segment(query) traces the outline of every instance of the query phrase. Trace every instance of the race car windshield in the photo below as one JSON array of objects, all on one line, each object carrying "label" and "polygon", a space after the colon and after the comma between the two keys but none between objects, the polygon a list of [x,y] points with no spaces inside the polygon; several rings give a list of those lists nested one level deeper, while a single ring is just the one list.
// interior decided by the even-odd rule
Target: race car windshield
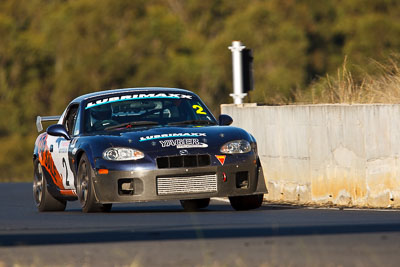
[{"label": "race car windshield", "polygon": [[146,97],[122,96],[111,97],[88,102],[85,108],[84,121],[86,133],[108,130],[107,131],[126,128],[149,127],[153,127],[156,125],[183,125],[213,125],[217,124],[214,118],[205,106],[197,97],[190,95],[185,95],[173,94],[173,96],[162,94],[164,96],[156,97]]}]

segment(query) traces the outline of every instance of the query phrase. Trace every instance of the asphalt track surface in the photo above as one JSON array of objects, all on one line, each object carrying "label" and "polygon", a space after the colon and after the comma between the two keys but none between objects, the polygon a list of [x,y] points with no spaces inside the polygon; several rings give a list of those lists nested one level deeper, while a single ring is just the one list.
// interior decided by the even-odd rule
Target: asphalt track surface
[{"label": "asphalt track surface", "polygon": [[270,205],[266,203],[258,210],[239,212],[233,210],[228,203],[220,200],[212,200],[211,205],[206,210],[198,212],[184,212],[177,201],[124,204],[115,205],[110,213],[83,214],[77,202],[68,203],[66,212],[38,213],[34,207],[30,183],[0,183],[0,266],[252,266],[400,266],[400,211],[317,209]]}]

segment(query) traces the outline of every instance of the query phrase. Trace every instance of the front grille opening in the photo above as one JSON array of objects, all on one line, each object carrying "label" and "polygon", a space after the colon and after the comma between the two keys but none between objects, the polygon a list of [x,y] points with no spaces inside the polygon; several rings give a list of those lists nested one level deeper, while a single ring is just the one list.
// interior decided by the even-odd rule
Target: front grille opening
[{"label": "front grille opening", "polygon": [[173,156],[175,157],[171,157],[169,158],[170,164],[170,168],[174,168],[183,167],[183,157],[181,156]]},{"label": "front grille opening", "polygon": [[118,194],[121,195],[139,195],[143,193],[143,182],[141,179],[137,178],[124,178],[118,180]]},{"label": "front grille opening", "polygon": [[198,155],[198,166],[209,166],[211,162],[210,161],[210,156],[208,155]]},{"label": "front grille opening", "polygon": [[133,179],[119,179],[118,182],[118,194],[121,195],[133,195],[134,193],[134,186]]},{"label": "front grille opening", "polygon": [[161,157],[157,158],[157,165],[159,169],[170,168],[192,167],[198,167],[209,166],[211,163],[210,155],[206,154],[202,154],[204,155],[191,155],[173,156]]},{"label": "front grille opening", "polygon": [[162,158],[158,158],[157,161],[158,168],[168,168],[169,166],[169,161],[168,157],[160,157]]},{"label": "front grille opening", "polygon": [[242,171],[244,172],[237,172],[236,175],[236,188],[245,189],[249,188],[249,184],[248,173],[247,171]]},{"label": "front grille opening", "polygon": [[157,195],[173,195],[193,193],[194,194],[196,193],[217,192],[217,175],[214,173],[210,174],[201,174],[186,176],[170,176],[156,177],[157,181]]},{"label": "front grille opening", "polygon": [[196,167],[197,165],[197,157],[194,155],[190,155],[192,156],[184,156],[183,159],[184,163],[184,167]]}]

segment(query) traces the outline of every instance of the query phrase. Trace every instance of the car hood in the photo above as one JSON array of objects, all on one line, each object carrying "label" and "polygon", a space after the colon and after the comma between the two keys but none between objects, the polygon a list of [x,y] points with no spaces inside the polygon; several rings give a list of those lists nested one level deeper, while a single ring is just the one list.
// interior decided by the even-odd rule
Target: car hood
[{"label": "car hood", "polygon": [[202,150],[219,150],[224,143],[234,140],[244,139],[250,142],[254,141],[251,135],[242,129],[230,126],[206,126],[198,127],[192,126],[182,127],[169,126],[165,127],[135,128],[119,131],[104,132],[96,135],[95,139],[97,139],[104,145],[116,147],[129,147],[138,149],[145,152],[156,151],[160,152],[165,151],[185,149],[191,152],[201,153]]}]

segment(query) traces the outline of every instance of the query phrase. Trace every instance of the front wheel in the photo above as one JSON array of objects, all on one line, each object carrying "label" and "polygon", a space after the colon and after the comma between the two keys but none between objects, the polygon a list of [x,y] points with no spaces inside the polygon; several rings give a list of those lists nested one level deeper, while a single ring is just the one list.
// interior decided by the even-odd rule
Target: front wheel
[{"label": "front wheel", "polygon": [[241,210],[248,210],[255,209],[261,207],[263,200],[263,194],[259,194],[257,195],[253,195],[239,196],[229,197],[230,203],[232,207],[236,210],[240,211]]},{"label": "front wheel", "polygon": [[41,163],[36,159],[34,163],[35,168],[34,170],[33,193],[34,200],[37,208],[40,212],[53,211],[64,211],[66,207],[66,201],[62,201],[55,198],[48,191],[46,178],[44,176],[43,169]]},{"label": "front wheel", "polygon": [[77,179],[77,193],[83,212],[87,213],[91,212],[106,211],[111,209],[111,205],[107,206],[104,210],[104,206],[101,204],[96,202],[95,193],[93,185],[93,172],[91,168],[90,163],[86,155],[84,154],[81,159],[79,163]]},{"label": "front wheel", "polygon": [[181,204],[185,211],[196,211],[200,209],[208,207],[208,206],[210,202],[210,198],[203,198],[205,199],[200,199],[184,200],[180,200]]}]

